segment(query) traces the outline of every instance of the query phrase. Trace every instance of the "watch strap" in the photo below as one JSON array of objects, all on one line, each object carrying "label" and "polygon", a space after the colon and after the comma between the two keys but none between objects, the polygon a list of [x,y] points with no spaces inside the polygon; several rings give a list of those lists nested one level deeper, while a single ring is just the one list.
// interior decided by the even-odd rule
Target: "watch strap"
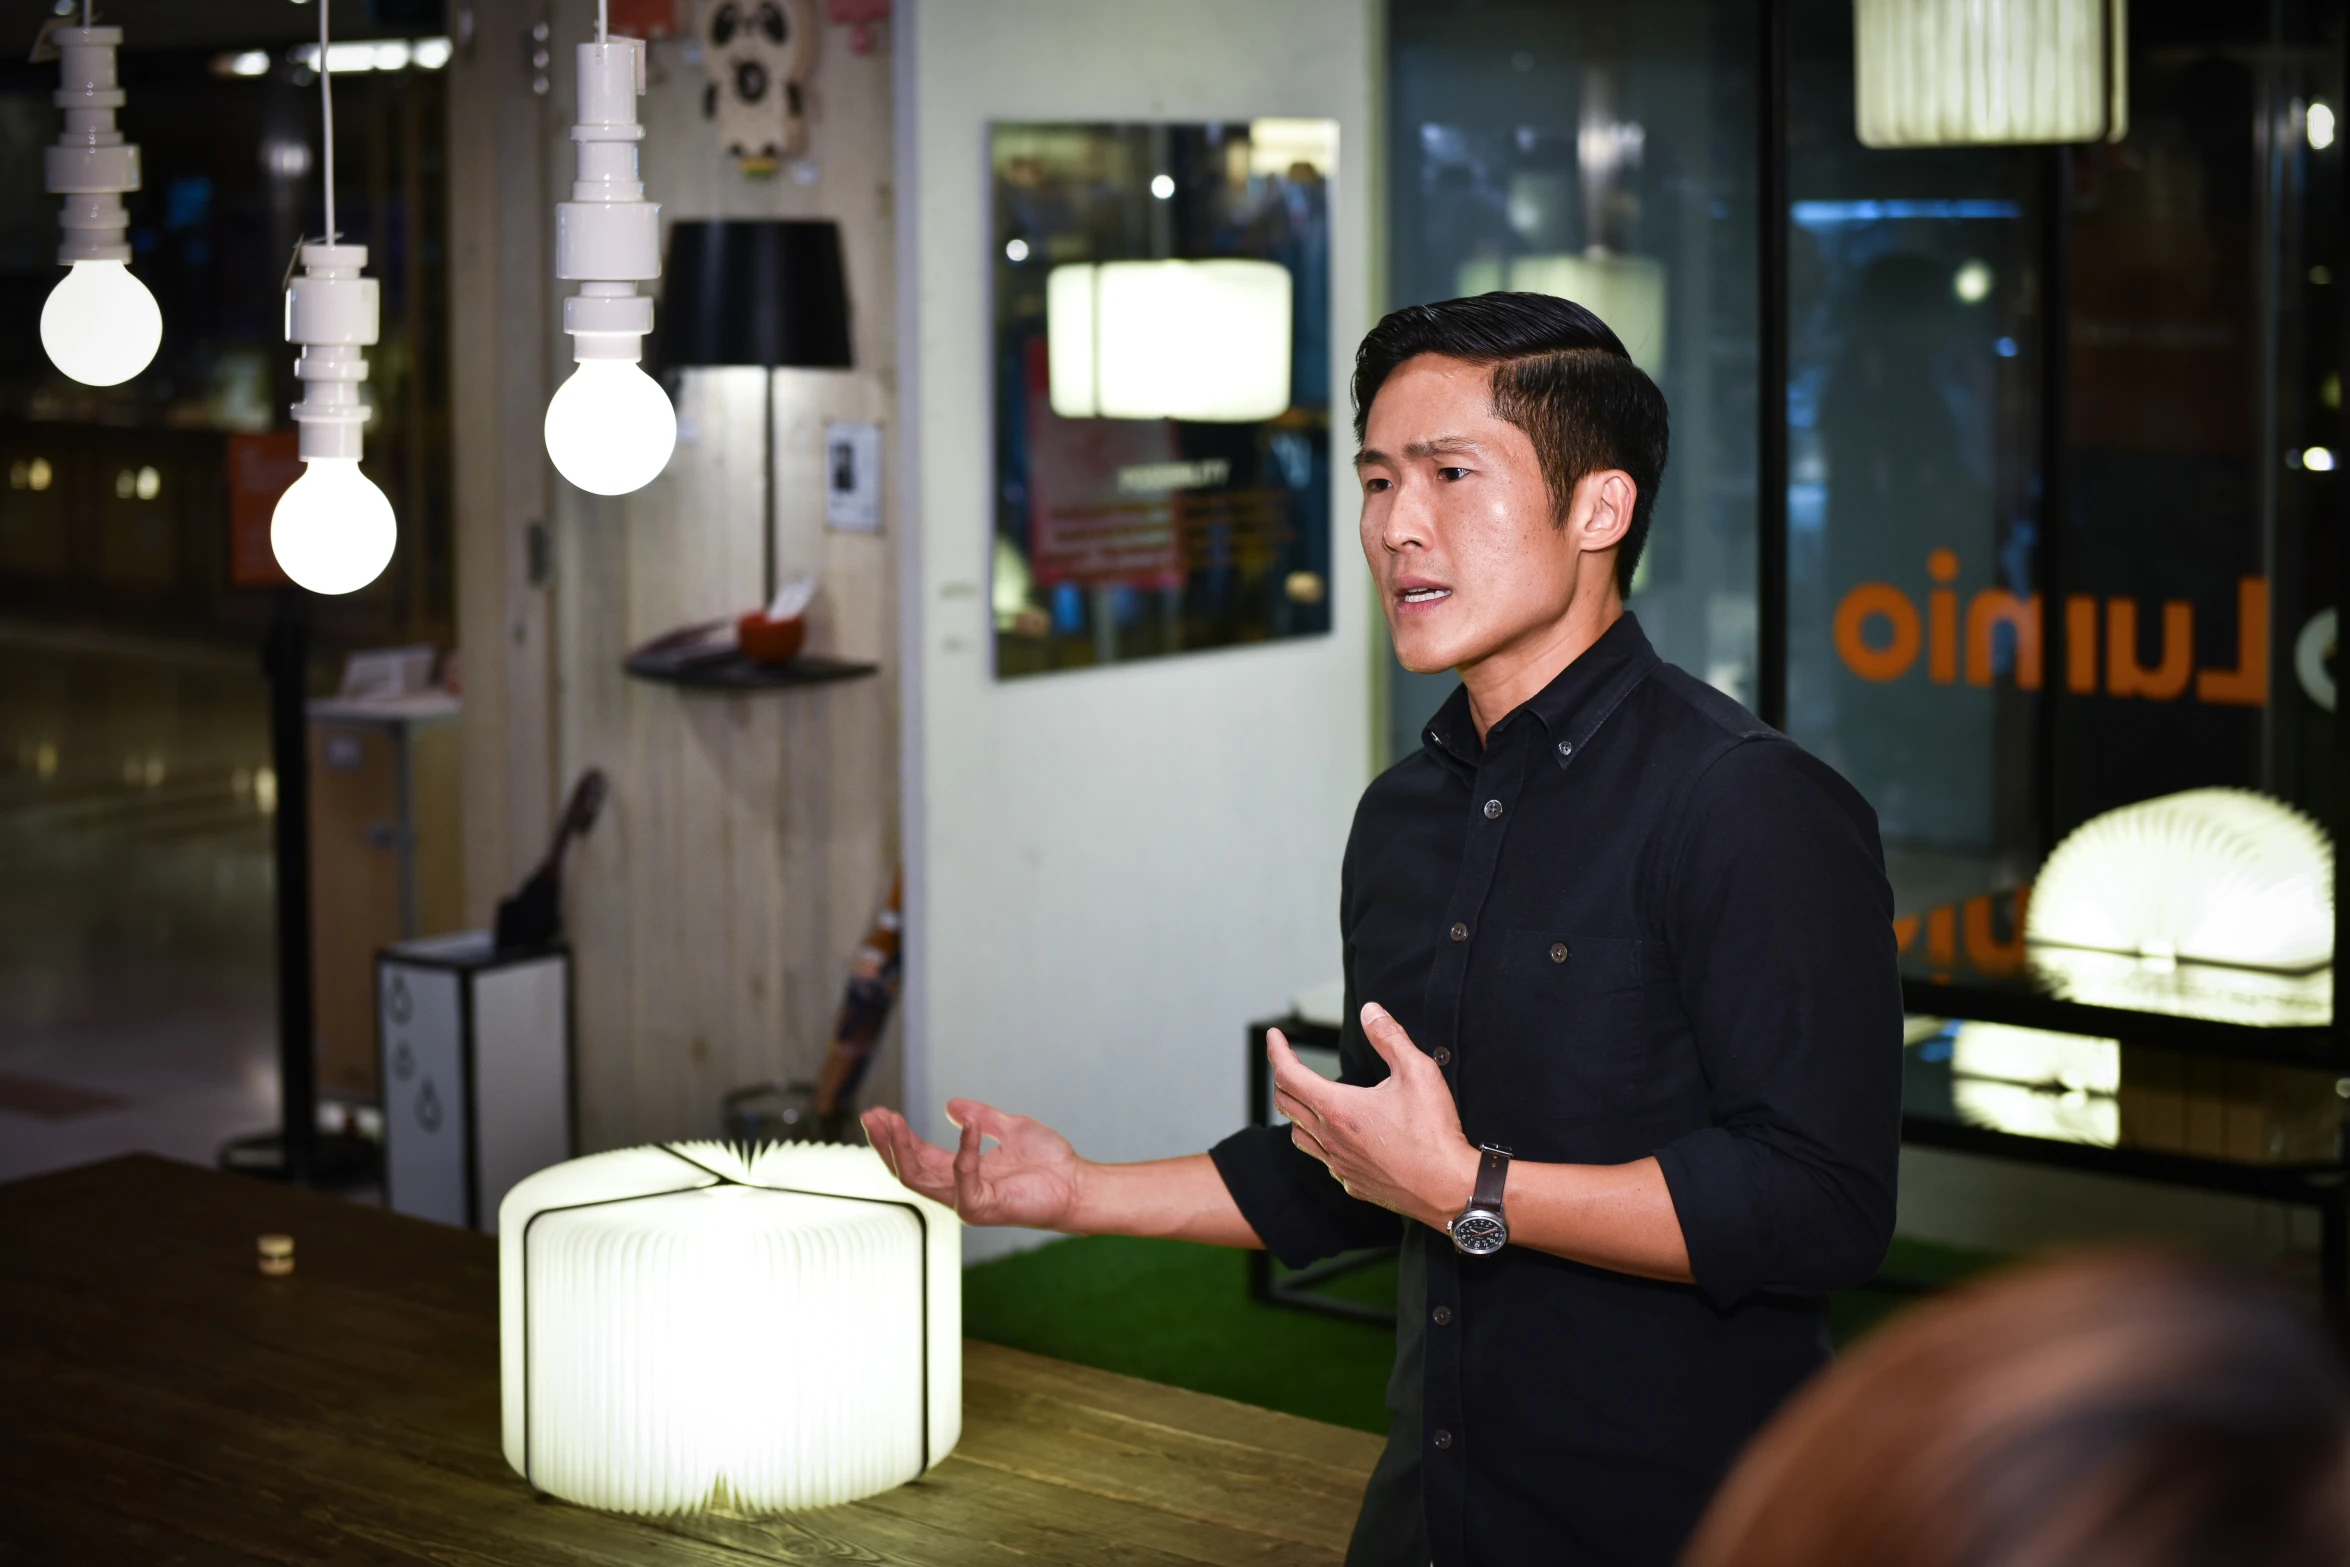
[{"label": "watch strap", "polygon": [[1512,1154],[1510,1149],[1493,1145],[1481,1145],[1482,1159],[1477,1177],[1471,1207],[1498,1212],[1503,1208],[1505,1183]]}]

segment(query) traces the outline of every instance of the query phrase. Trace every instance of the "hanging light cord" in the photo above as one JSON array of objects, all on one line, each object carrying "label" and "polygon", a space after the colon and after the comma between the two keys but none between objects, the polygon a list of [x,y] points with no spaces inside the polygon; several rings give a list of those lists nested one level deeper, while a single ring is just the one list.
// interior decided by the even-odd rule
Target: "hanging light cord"
[{"label": "hanging light cord", "polygon": [[336,244],[338,237],[335,203],[335,156],[334,125],[329,64],[329,17],[332,0],[315,0],[319,7],[319,47],[318,68],[320,80],[322,109],[322,154],[324,186],[325,236],[327,244]]}]

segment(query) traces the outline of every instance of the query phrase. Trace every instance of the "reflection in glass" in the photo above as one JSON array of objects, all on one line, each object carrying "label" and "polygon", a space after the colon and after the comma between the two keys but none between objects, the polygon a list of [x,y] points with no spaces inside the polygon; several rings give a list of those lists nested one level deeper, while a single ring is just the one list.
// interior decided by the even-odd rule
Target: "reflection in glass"
[{"label": "reflection in glass", "polygon": [[1961,1117],[1969,1123],[2012,1134],[2105,1147],[2117,1147],[2122,1136],[2119,1102],[2112,1096],[1967,1077],[1953,1077],[1953,1096]]},{"label": "reflection in glass", "polygon": [[1915,1059],[1946,1071],[1948,1099],[1945,1113],[1966,1124],[2017,1135],[2112,1147],[2124,1140],[2120,1092],[2123,1080],[2123,1048],[2117,1040],[2003,1025],[1912,1017],[1908,1032]]},{"label": "reflection in glass", "polygon": [[1863,147],[1854,118],[1854,8],[1843,0],[1802,0],[1790,10],[1789,537],[1789,733],[1856,784],[1876,809],[1903,913],[2026,881],[2042,849],[2033,783],[2035,707],[2046,663],[2038,615],[2044,197],[2037,150],[1986,148],[1890,153]]},{"label": "reflection in glass", "polygon": [[[2262,1026],[2321,1026],[2331,1020],[2333,698],[2329,648],[2339,532],[2327,521],[2333,477],[2307,458],[2339,420],[2338,151],[2311,143],[2310,105],[2339,101],[2342,17],[2302,0],[2190,16],[2136,7],[2128,37],[2129,130],[2116,146],[1872,151],[1853,122],[1854,8],[1845,0],[1790,5],[1789,731],[1860,786],[1880,815],[1906,974],[1952,984],[1955,997],[2046,998]],[[2167,804],[2147,818],[2130,813],[2163,797],[2233,802],[2224,814],[2298,825],[2283,827],[2250,870],[2213,841],[2238,829]],[[2170,835],[2093,855],[2097,868],[2066,870],[2097,834],[2118,837],[2169,818]]]},{"label": "reflection in glass", "polygon": [[1912,1015],[1908,1022],[1903,1072],[1905,1116],[2024,1136],[2268,1165],[2334,1163],[2350,1082],[2332,1070],[2154,1048],[2090,1036]]},{"label": "reflection in glass", "polygon": [[1954,1075],[2060,1091],[2112,1095],[2121,1087],[2121,1047],[2117,1040],[1996,1024],[1965,1022],[1956,1025],[1951,1041],[1951,1059]]},{"label": "reflection in glass", "polygon": [[[1665,393],[1672,413],[1672,454],[1630,604],[1663,656],[1750,705],[1755,696],[1755,113],[1756,9],[1737,0],[1646,0],[1636,7],[1593,0],[1395,0],[1390,7],[1390,307],[1508,288],[1575,298],[1605,319]],[[1449,673],[1418,675],[1391,668],[1390,745],[1395,755],[1419,745],[1419,729],[1456,683]]]},{"label": "reflection in glass", "polygon": [[1275,418],[1289,407],[1293,277],[1276,262],[1231,260],[1073,263],[1052,268],[1046,285],[1050,407],[1061,418],[1167,419],[1234,424]]},{"label": "reflection in glass", "polygon": [[1330,626],[1328,184],[1337,157],[1336,124],[1318,119],[1189,126],[997,124],[990,133],[994,204],[996,494],[991,589],[997,674],[1007,677],[1327,631]]},{"label": "reflection in glass", "polygon": [[2332,974],[2330,966],[2298,972],[2278,972],[2149,956],[2034,944],[2030,950],[2030,973],[2047,994],[2066,1001],[2258,1026],[2325,1025],[2332,1020]]},{"label": "reflection in glass", "polygon": [[1858,135],[1871,148],[2119,140],[2127,121],[2126,0],[1986,0],[1957,4],[1920,0],[1857,0],[1855,7]]}]

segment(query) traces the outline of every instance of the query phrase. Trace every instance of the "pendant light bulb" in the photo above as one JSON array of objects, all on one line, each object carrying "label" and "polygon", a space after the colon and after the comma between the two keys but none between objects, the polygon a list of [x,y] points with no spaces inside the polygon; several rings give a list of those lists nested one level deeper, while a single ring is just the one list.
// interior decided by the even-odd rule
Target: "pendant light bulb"
[{"label": "pendant light bulb", "polygon": [[298,451],[307,469],[280,499],[272,521],[272,549],[281,567],[301,586],[322,594],[348,594],[376,580],[394,552],[397,528],[388,499],[359,469],[364,423],[372,412],[359,400],[358,387],[369,371],[361,349],[378,340],[379,294],[377,281],[360,276],[367,248],[355,245],[306,243],[298,251],[303,270],[291,280],[286,303],[286,336],[303,348],[294,368],[305,393],[291,411],[300,431]]},{"label": "pendant light bulb", "polygon": [[673,405],[659,384],[633,361],[618,359],[584,359],[550,401],[545,420],[545,446],[555,467],[573,486],[598,495],[622,495],[641,488],[661,473],[675,449],[677,426]]},{"label": "pendant light bulb", "polygon": [[118,27],[55,28],[49,35],[60,55],[60,86],[53,100],[66,116],[57,144],[45,149],[45,188],[65,197],[58,261],[69,269],[47,298],[39,323],[42,345],[56,368],[76,381],[93,386],[112,386],[131,379],[152,363],[162,337],[161,313],[151,292],[129,272],[128,218],[121,197],[141,186],[139,148],[126,142],[116,125],[116,112],[126,100],[117,83],[116,54],[123,35]]},{"label": "pendant light bulb", "polygon": [[380,295],[377,281],[361,275],[367,259],[366,246],[338,243],[334,189],[334,130],[327,4],[320,0],[319,66],[321,89],[325,240],[300,244],[285,296],[285,337],[302,349],[294,367],[304,395],[290,410],[299,430],[298,451],[306,470],[280,498],[272,517],[271,548],[281,568],[301,587],[325,595],[347,594],[368,586],[380,576],[397,547],[397,522],[387,496],[360,471],[364,424],[371,414],[357,392],[369,372],[363,349],[379,339]]},{"label": "pendant light bulb", "polygon": [[314,458],[306,461],[304,474],[281,496],[272,518],[271,547],[280,566],[299,586],[322,595],[351,593],[375,581],[389,562],[398,539],[393,509],[384,492],[361,472],[356,458]]},{"label": "pendant light bulb", "polygon": [[550,400],[543,429],[549,458],[564,478],[582,490],[607,495],[627,494],[651,482],[666,466],[676,442],[676,415],[663,388],[639,367],[643,338],[652,326],[652,301],[636,292],[636,283],[660,276],[658,206],[644,199],[636,143],[645,134],[636,117],[636,99],[646,89],[644,40],[608,36],[600,19],[595,41],[577,47],[579,121],[570,133],[578,146],[578,175],[570,200],[557,206],[557,277],[581,282],[580,291],[564,302],[564,330],[573,337],[578,368]]},{"label": "pendant light bulb", "polygon": [[76,382],[99,387],[116,385],[135,377],[151,363],[160,345],[163,325],[160,310],[151,292],[119,260],[80,260],[69,263],[68,271],[46,298],[40,321],[41,343],[55,367]]}]

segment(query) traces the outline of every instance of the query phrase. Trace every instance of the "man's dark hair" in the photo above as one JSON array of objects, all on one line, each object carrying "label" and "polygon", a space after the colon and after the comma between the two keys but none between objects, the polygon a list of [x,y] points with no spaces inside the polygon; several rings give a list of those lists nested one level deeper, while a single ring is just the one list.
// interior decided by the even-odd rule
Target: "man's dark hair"
[{"label": "man's dark hair", "polygon": [[1360,446],[1372,401],[1393,370],[1414,356],[1432,354],[1492,368],[1493,412],[1526,432],[1539,459],[1557,523],[1563,526],[1577,482],[1590,473],[1617,468],[1630,475],[1637,488],[1636,504],[1616,560],[1618,590],[1628,594],[1647,536],[1669,449],[1668,410],[1660,390],[1634,363],[1615,333],[1589,309],[1555,296],[1523,292],[1497,292],[1395,310],[1378,323],[1358,348],[1352,386],[1355,432]]}]

